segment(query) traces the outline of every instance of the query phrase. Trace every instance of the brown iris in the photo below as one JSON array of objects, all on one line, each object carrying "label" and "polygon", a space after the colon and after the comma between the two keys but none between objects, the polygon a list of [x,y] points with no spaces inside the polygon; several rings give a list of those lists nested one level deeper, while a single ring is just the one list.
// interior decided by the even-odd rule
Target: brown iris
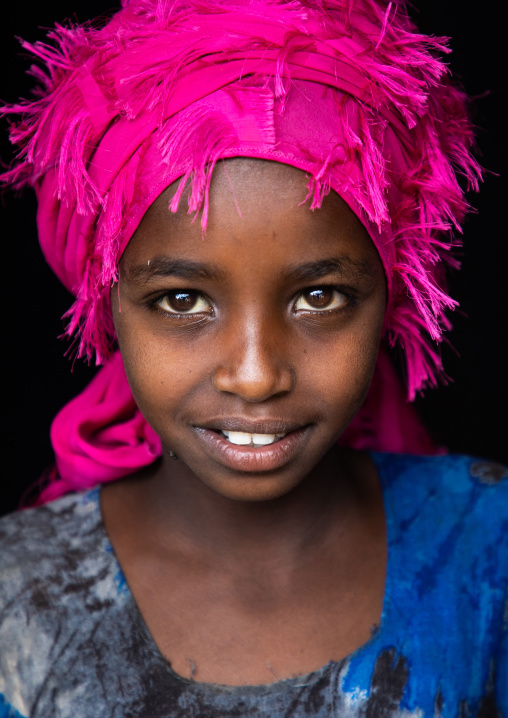
[{"label": "brown iris", "polygon": [[331,288],[317,288],[309,290],[303,293],[303,296],[306,302],[311,306],[317,309],[325,308],[333,301],[334,295],[334,290]]},{"label": "brown iris", "polygon": [[196,304],[199,296],[197,292],[183,291],[177,291],[167,295],[167,300],[170,307],[177,312],[186,312],[192,310]]}]

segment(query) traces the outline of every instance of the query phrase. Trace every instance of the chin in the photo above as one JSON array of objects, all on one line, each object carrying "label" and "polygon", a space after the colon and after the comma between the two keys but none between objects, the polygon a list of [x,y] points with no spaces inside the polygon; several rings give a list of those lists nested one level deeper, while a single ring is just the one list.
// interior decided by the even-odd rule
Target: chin
[{"label": "chin", "polygon": [[286,477],[252,476],[249,477],[227,478],[222,477],[215,480],[202,481],[215,493],[229,500],[248,503],[257,503],[275,500],[287,495],[297,488],[303,481],[305,477]]}]

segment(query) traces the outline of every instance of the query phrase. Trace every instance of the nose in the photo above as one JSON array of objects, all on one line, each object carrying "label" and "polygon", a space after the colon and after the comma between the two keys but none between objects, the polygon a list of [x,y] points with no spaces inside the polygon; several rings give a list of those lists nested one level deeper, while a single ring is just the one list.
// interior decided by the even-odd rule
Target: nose
[{"label": "nose", "polygon": [[288,342],[277,329],[260,322],[254,326],[251,324],[240,329],[237,326],[223,336],[220,361],[213,375],[213,385],[219,391],[236,395],[251,403],[263,402],[278,395],[287,394],[295,387],[295,373],[290,364],[288,353]]}]

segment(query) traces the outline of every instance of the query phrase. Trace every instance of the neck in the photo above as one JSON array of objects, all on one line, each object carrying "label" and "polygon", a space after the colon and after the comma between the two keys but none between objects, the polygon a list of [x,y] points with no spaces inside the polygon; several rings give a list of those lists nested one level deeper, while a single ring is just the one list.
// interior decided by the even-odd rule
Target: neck
[{"label": "neck", "polygon": [[203,484],[181,461],[165,460],[144,480],[138,481],[134,495],[137,509],[152,528],[151,533],[160,551],[178,551],[201,556],[207,561],[220,562],[224,565],[268,560],[272,563],[298,561],[320,549],[330,536],[332,526],[335,539],[361,505],[369,505],[369,495],[373,492],[368,484],[365,457],[359,462],[353,453],[334,447],[299,485],[287,494],[273,500],[256,502],[238,501],[224,497]]}]

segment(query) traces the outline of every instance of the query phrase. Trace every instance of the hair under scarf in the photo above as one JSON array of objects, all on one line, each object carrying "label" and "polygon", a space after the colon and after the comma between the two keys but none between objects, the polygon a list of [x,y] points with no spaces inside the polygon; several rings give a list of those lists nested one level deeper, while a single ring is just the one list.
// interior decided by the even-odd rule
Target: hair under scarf
[{"label": "hair under scarf", "polygon": [[[152,462],[161,452],[161,442],[135,406],[115,343],[110,303],[111,286],[118,280],[118,261],[148,207],[171,182],[181,180],[169,209],[175,212],[184,196],[206,232],[209,187],[215,163],[230,157],[254,157],[286,163],[305,171],[309,177],[307,201],[316,210],[332,188],[347,202],[365,226],[383,261],[389,293],[385,332],[389,345],[399,344],[405,354],[408,398],[436,382],[443,373],[437,344],[449,323],[445,312],[457,306],[443,288],[443,263],[456,264],[452,254],[467,206],[456,175],[464,175],[467,185],[477,190],[481,172],[471,155],[472,133],[463,92],[452,84],[440,55],[449,52],[444,39],[419,35],[401,3],[372,0],[130,0],[104,26],[59,27],[49,35],[54,44],[25,45],[47,68],[31,68],[42,88],[37,99],[3,109],[22,116],[11,132],[11,140],[21,148],[17,163],[2,179],[15,186],[32,185],[37,192],[39,240],[49,265],[77,298],[69,313],[68,335],[76,335],[76,353],[105,364],[88,387],[56,416],[51,432],[58,472],[43,493],[43,500],[124,476]],[[390,361],[382,350],[367,402],[341,441],[357,448],[424,451],[432,447],[404,398]]]}]

